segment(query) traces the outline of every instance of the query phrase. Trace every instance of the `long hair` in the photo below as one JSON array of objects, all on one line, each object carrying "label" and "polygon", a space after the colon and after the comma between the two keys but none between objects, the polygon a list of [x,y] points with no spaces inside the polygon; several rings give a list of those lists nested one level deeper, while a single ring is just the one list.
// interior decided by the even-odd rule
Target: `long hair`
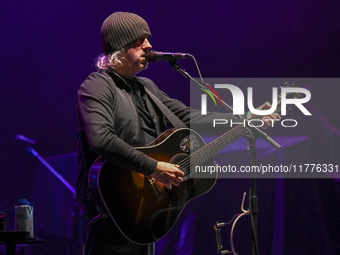
[{"label": "long hair", "polygon": [[114,52],[110,54],[102,54],[97,58],[96,62],[96,66],[98,70],[103,70],[107,71],[111,69],[115,69],[118,67],[123,65],[121,60],[124,58],[127,48],[125,47],[120,50]]}]

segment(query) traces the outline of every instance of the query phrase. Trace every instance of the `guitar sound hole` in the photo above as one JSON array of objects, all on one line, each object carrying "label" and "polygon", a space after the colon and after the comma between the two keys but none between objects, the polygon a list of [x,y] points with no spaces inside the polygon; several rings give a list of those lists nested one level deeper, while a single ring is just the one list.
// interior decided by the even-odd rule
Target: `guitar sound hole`
[{"label": "guitar sound hole", "polygon": [[190,177],[190,159],[189,155],[188,155],[184,153],[181,153],[174,155],[171,160],[170,163],[180,165],[179,169],[184,173],[183,181],[187,181]]}]

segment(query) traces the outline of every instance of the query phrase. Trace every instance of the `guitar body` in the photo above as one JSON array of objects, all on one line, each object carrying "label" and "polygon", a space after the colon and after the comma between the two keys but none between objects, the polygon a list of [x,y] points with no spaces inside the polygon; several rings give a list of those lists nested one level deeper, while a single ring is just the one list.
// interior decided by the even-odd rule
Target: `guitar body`
[{"label": "guitar body", "polygon": [[[195,132],[189,129],[174,129],[166,131],[151,144],[146,147],[136,149],[159,161],[169,162],[180,165],[180,169],[185,173],[184,180],[178,187],[173,186],[172,190],[166,189],[164,185],[156,181],[150,177],[144,177],[142,174],[122,168],[98,158],[90,169],[89,180],[90,187],[101,206],[107,215],[110,221],[115,223],[123,235],[131,241],[138,244],[146,244],[154,242],[158,240],[168,233],[175,223],[183,209],[190,200],[209,191],[215,185],[217,174],[212,178],[206,179],[196,178],[190,178],[189,155],[194,151],[205,145],[203,139]],[[214,159],[208,159],[204,165],[215,165]]]}]

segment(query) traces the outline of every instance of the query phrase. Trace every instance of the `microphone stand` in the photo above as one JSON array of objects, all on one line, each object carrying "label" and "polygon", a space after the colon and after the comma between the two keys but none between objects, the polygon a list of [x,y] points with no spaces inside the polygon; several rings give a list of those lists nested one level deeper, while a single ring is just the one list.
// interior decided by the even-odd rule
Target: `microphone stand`
[{"label": "microphone stand", "polygon": [[[270,144],[276,149],[280,150],[282,147],[274,140],[267,134],[256,127],[253,127],[252,125],[251,129],[256,135],[260,137],[264,140],[268,142]],[[210,89],[205,86],[192,77],[189,73],[184,70],[178,65],[176,60],[171,60],[173,61],[168,61],[173,68],[177,71],[183,75],[187,78],[195,82],[200,88],[208,89]],[[232,107],[230,107],[227,103],[222,100],[221,101],[223,106],[231,112],[233,111]],[[214,97],[219,100],[219,99],[215,94],[213,91],[209,90]],[[243,121],[244,119],[245,118],[240,115],[238,115],[241,120]]]},{"label": "microphone stand", "polygon": [[63,184],[75,195],[76,195],[75,189],[55,170],[53,168],[45,159],[40,156],[38,152],[31,147],[27,147],[27,151],[33,156],[36,158],[48,168]]},{"label": "microphone stand", "polygon": [[[258,224],[257,219],[258,207],[256,191],[256,181],[255,174],[253,171],[252,176],[251,185],[250,189],[249,202],[250,214],[249,212],[251,224],[251,254],[254,255],[259,255],[257,240],[257,236]],[[256,166],[257,164],[256,159],[257,161],[257,157],[256,144],[255,146],[256,139],[252,133],[248,130],[246,133],[246,137],[249,144],[251,155],[252,166]]]},{"label": "microphone stand", "polygon": [[[251,255],[259,255],[257,241],[257,231],[258,227],[257,222],[257,206],[256,183],[255,172],[252,175],[252,181],[250,191],[250,195],[249,200],[251,223],[252,227],[251,238]],[[267,134],[256,127],[249,127],[247,124],[246,129],[247,129],[246,136],[250,144],[250,146],[252,165],[255,166],[256,164],[256,153],[255,142],[256,140],[254,134],[260,137],[266,141],[270,144],[275,148],[279,150],[282,148],[279,144],[270,137]],[[192,77],[189,73],[184,70],[177,64],[177,60],[176,59],[168,61],[173,68],[187,78],[194,82],[201,88],[208,89],[215,98],[219,99],[215,94],[215,93]],[[234,110],[230,107],[225,101],[221,100],[223,106],[231,112]],[[240,115],[237,116],[243,121],[244,117]]]}]

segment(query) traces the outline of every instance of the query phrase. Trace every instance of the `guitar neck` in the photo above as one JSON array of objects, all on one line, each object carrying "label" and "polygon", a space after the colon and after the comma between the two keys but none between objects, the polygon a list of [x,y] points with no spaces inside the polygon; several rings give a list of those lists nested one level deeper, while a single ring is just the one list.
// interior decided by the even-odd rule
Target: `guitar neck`
[{"label": "guitar neck", "polygon": [[[201,165],[204,162],[214,156],[223,149],[243,136],[244,136],[247,129],[244,124],[240,124],[227,132],[213,141],[207,144],[194,152],[190,156],[190,164],[193,166]],[[263,116],[259,115],[255,115],[245,121],[253,120],[252,125],[256,127],[260,127],[262,123],[261,120]],[[281,112],[281,97],[279,97],[276,110],[277,114]],[[299,95],[292,94],[291,97],[299,97]]]},{"label": "guitar neck", "polygon": [[[239,125],[233,128],[221,136],[192,153],[191,152],[190,159],[191,165],[200,165],[206,161],[214,156],[223,149],[243,136],[244,136],[247,129],[246,128],[243,124],[239,124]],[[256,126],[260,124],[260,120],[263,117],[261,116],[256,115],[252,117],[247,120],[255,120],[251,123],[255,126]]]}]

